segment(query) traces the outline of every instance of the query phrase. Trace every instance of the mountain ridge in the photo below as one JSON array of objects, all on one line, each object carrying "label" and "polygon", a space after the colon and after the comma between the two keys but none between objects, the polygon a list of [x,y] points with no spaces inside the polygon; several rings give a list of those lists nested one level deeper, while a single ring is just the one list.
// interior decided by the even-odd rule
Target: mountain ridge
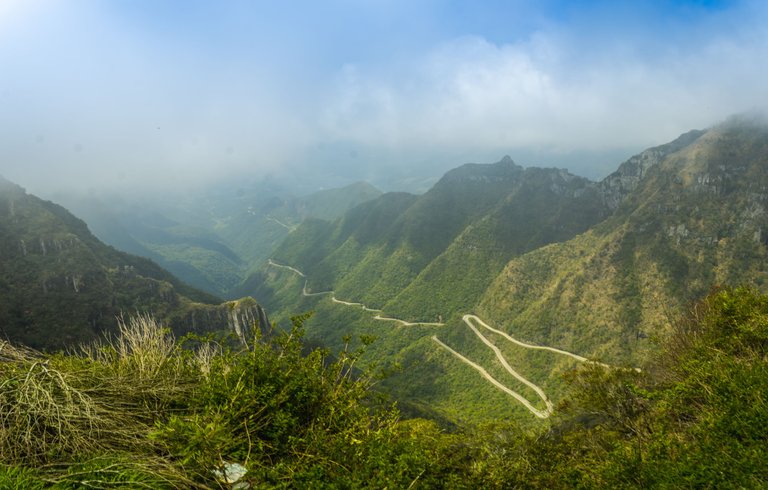
[{"label": "mountain ridge", "polygon": [[97,237],[118,249],[153,260],[189,284],[215,295],[232,299],[238,297],[234,290],[300,222],[306,219],[333,219],[355,205],[378,196],[382,193],[370,184],[359,181],[338,189],[327,189],[299,196],[276,184],[232,182],[187,194],[144,196],[109,196],[66,194],[55,195],[65,206],[84,218]]},{"label": "mountain ridge", "polygon": [[[105,333],[115,331],[119,316],[124,314],[149,313],[168,324],[177,335],[192,331],[204,332],[232,329],[236,323],[255,318],[259,307],[254,300],[245,299],[222,304],[220,299],[186,285],[150,260],[120,252],[100,242],[88,229],[86,224],[59,205],[26,193],[22,187],[0,178],[0,289],[3,293],[0,299],[0,321],[3,336],[35,348],[58,349],[93,340]],[[196,317],[205,317],[207,322],[196,321]]]},{"label": "mountain ridge", "polygon": [[[683,134],[671,142],[644,151],[628,159],[602,181],[592,182],[559,169],[521,168],[506,158],[496,164],[464,165],[447,173],[431,190],[390,211],[389,223],[366,241],[357,239],[346,215],[334,224],[313,224],[314,229],[299,229],[273,254],[277,260],[305,271],[310,291],[334,290],[345,300],[384,310],[382,315],[412,322],[446,322],[439,337],[493,372],[495,360],[461,323],[461,315],[475,313],[497,328],[533,344],[548,345],[613,364],[636,366],[655,351],[652,339],[666,333],[670,319],[716,284],[732,284],[746,281],[765,286],[765,212],[768,129],[752,121],[737,121]],[[263,270],[261,287],[273,311],[317,309],[308,334],[335,346],[343,331],[380,334],[382,344],[373,356],[401,363],[405,371],[386,385],[402,399],[425,402],[455,418],[459,404],[501,403],[499,397],[469,382],[475,374],[455,365],[450,355],[436,353],[425,328],[386,330],[320,299],[296,296],[302,286],[277,271]],[[568,359],[544,361],[545,355],[508,348],[532,379],[556,398],[563,390],[559,375],[574,366]],[[500,193],[493,188],[501,175],[525,176],[526,187],[516,195],[509,179]],[[415,381],[414,376],[435,377],[438,372],[453,379],[451,384],[437,383],[430,387]],[[415,236],[434,238],[429,249],[411,241],[413,230]],[[461,389],[475,393],[473,400],[459,393]],[[503,246],[479,249],[495,240]],[[441,235],[431,230],[447,223]],[[490,413],[508,413],[496,406]],[[474,185],[474,193],[460,193]],[[516,239],[522,245],[510,251]],[[476,195],[482,202],[470,202]]]}]

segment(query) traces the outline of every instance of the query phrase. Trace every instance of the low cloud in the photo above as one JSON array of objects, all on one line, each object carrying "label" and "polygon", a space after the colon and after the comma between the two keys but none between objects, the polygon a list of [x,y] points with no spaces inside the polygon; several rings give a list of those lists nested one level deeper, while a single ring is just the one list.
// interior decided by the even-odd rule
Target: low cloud
[{"label": "low cloud", "polygon": [[438,0],[415,6],[413,2],[308,2],[303,16],[274,7],[254,7],[251,2],[233,2],[226,7],[197,2],[180,16],[152,1],[142,8],[108,3],[35,0],[36,9],[23,10],[19,1],[0,21],[0,174],[31,187],[167,187],[205,183],[217,178],[312,168],[314,175],[364,177],[399,168],[434,175],[466,161],[492,161],[507,153],[526,164],[569,166],[574,171],[595,177],[616,165],[615,157],[670,140],[686,130],[710,126],[734,113],[768,108],[768,15],[762,3],[741,2],[705,9],[695,2],[668,12],[667,2],[650,2],[630,7],[611,2],[518,2],[494,8],[467,3],[464,12],[472,18],[435,18],[435,12],[449,12],[448,4]]},{"label": "low cloud", "polygon": [[339,75],[337,91],[325,113],[323,129],[332,137],[356,140],[365,145],[396,144],[418,147],[531,147],[562,151],[629,148],[665,141],[690,128],[708,126],[736,112],[767,109],[768,103],[768,39],[764,27],[752,25],[748,43],[713,34],[691,47],[663,46],[651,57],[618,52],[606,57],[614,49],[607,45],[600,53],[583,52],[581,46],[564,44],[572,41],[570,36],[541,32],[518,44],[494,44],[481,37],[464,37],[444,44],[404,70],[381,77],[361,66],[345,66]]}]

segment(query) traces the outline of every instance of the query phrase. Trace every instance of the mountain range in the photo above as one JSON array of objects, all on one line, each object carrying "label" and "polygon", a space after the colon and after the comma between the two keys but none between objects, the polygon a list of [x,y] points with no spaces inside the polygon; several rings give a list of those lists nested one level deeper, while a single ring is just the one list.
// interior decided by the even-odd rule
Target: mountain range
[{"label": "mountain range", "polygon": [[[493,164],[466,164],[447,173],[425,194],[383,193],[363,183],[298,198],[268,187],[219,189],[189,200],[137,207],[118,202],[96,207],[93,200],[69,201],[86,215],[88,223],[115,245],[158,262],[208,293],[187,285],[151,260],[124,253],[100,242],[79,219],[60,206],[31,195],[15,184],[0,180],[0,324],[6,337],[39,348],[54,349],[90,340],[115,329],[118,315],[150,311],[178,332],[240,329],[255,322],[260,313],[255,297],[281,325],[289,325],[288,317],[312,310],[315,314],[306,324],[308,341],[339,350],[350,343],[370,343],[362,362],[381,365],[389,374],[380,387],[395,396],[406,414],[429,416],[449,424],[511,417],[533,423],[548,416],[565,391],[563,375],[584,362],[641,369],[680,314],[714,287],[747,283],[765,291],[768,235],[768,126],[756,117],[738,116],[709,129],[689,131],[670,143],[645,150],[619,165],[616,171],[597,182],[554,168],[521,167],[508,156]],[[239,299],[223,303],[213,293]]]},{"label": "mountain range", "polygon": [[[348,332],[377,336],[369,358],[401,369],[384,384],[401,399],[452,418],[488,419],[522,412],[520,406],[435,341],[447,345],[532,401],[536,396],[530,387],[502,370],[497,355],[469,329],[464,316],[472,313],[502,332],[533,345],[548,346],[613,365],[639,366],[658,349],[656,340],[667,334],[671,320],[715,286],[748,283],[764,289],[766,276],[766,200],[768,196],[768,130],[762,120],[740,115],[705,131],[690,131],[670,143],[651,148],[627,160],[602,181],[594,182],[555,168],[522,168],[507,157],[494,164],[468,164],[449,172],[423,196],[392,192],[357,206],[335,221],[306,220],[272,253],[272,260],[251,276],[237,292],[256,296],[278,315],[315,310],[308,336],[337,347]],[[491,339],[525,376],[556,400],[563,389],[562,374],[578,363],[574,358],[506,344],[498,333]],[[381,319],[400,319],[403,323],[386,322]]]}]

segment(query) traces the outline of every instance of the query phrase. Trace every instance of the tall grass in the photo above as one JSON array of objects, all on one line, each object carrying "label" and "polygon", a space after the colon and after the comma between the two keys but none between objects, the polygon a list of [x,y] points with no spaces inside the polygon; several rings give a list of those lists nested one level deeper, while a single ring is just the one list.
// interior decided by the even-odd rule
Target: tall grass
[{"label": "tall grass", "polygon": [[189,488],[194,485],[169,461],[162,448],[148,436],[157,422],[166,418],[175,410],[183,408],[186,399],[202,375],[201,366],[190,352],[184,351],[169,333],[150,316],[140,315],[119,322],[119,335],[106,341],[82,347],[78,353],[48,355],[5,342],[0,343],[0,463],[9,467],[17,465],[47,468],[47,477],[61,483],[72,480],[74,476],[61,468],[71,469],[75,460],[84,467],[80,484],[96,488],[128,485],[126,475],[144,475],[139,479],[154,481],[150,486]]},{"label": "tall grass", "polygon": [[49,456],[56,453],[78,453],[96,449],[102,440],[101,435],[115,429],[111,419],[101,405],[78,383],[77,374],[61,369],[49,359],[31,350],[5,343],[0,346],[0,420],[0,450],[6,462],[43,461]]},{"label": "tall grass", "polygon": [[28,488],[40,483],[65,488],[231,488],[221,476],[222,470],[236,463],[248,469],[242,483],[257,486],[288,486],[297,479],[306,483],[338,481],[341,488],[357,488],[368,479],[367,474],[387,474],[380,486],[401,487],[403,481],[411,482],[422,470],[406,467],[391,475],[381,469],[400,457],[387,446],[396,436],[397,412],[386,406],[374,407],[369,393],[372,379],[354,366],[362,351],[343,351],[332,361],[323,350],[302,353],[303,317],[295,317],[292,331],[280,333],[246,348],[206,340],[180,344],[150,316],[141,315],[121,321],[117,336],[67,354],[44,354],[6,343],[0,344],[0,488]]}]

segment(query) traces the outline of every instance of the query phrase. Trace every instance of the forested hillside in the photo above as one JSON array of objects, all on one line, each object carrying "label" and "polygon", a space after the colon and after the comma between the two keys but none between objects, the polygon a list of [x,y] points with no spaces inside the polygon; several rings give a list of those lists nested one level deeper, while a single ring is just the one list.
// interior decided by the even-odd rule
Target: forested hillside
[{"label": "forested hillside", "polygon": [[[251,278],[240,292],[258,296],[276,312],[317,311],[308,328],[308,338],[336,347],[347,332],[375,334],[380,340],[371,347],[370,357],[403,369],[386,383],[388,390],[422,410],[437,412],[455,420],[486,420],[501,416],[525,417],[523,409],[473,365],[482,366],[492,379],[544,410],[547,402],[533,387],[556,401],[564,395],[561,376],[587,357],[612,365],[637,366],[658,350],[653,340],[669,331],[671,319],[717,285],[765,284],[768,169],[768,128],[757,119],[742,115],[705,131],[690,131],[676,140],[633,156],[602,181],[592,182],[555,169],[521,168],[508,159],[489,165],[467,165],[450,172],[423,197],[392,193],[354,209],[332,224],[319,221],[304,223],[273,253],[273,261]],[[474,314],[497,332],[485,338],[471,329],[466,314]],[[510,361],[521,380],[500,363],[503,356]],[[551,346],[550,352],[529,346]]]},{"label": "forested hillside", "polygon": [[[653,347],[648,338],[662,334],[669,324],[669,316],[678,314],[692,301],[699,299],[715,286],[748,283],[763,288],[766,284],[768,251],[764,234],[768,224],[765,208],[768,198],[768,129],[751,121],[736,119],[712,129],[682,148],[667,155],[645,169],[636,185],[609,219],[573,240],[542,249],[510,262],[485,293],[477,309],[496,322],[535,341],[613,359],[639,359]],[[624,167],[606,179],[605,186],[629,169]]]},{"label": "forested hillside", "polygon": [[84,223],[60,206],[28,194],[20,187],[5,180],[0,180],[0,328],[4,338],[38,348],[62,348],[100,337],[103,333],[116,331],[118,316],[149,313],[167,322],[176,332],[207,331],[231,328],[236,321],[256,318],[255,301],[248,299],[221,304],[219,299],[186,285],[149,260],[120,252],[102,243],[92,235]]}]

